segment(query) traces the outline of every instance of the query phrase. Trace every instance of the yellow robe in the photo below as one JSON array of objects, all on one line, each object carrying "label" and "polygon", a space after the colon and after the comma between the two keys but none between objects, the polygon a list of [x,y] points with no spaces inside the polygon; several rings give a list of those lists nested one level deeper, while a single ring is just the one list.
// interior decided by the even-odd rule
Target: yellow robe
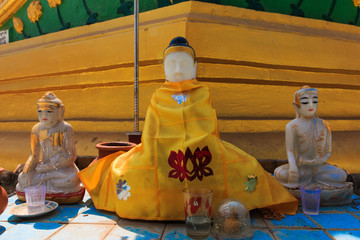
[{"label": "yellow robe", "polygon": [[[79,173],[80,178],[91,196],[96,208],[116,212],[120,217],[133,219],[156,220],[185,220],[183,189],[189,187],[207,187],[213,189],[213,207],[222,200],[226,198],[236,198],[245,204],[249,210],[257,208],[270,207],[287,214],[294,214],[297,209],[297,200],[277,182],[277,180],[264,170],[256,159],[234,146],[220,139],[218,130],[216,113],[211,104],[209,89],[194,79],[175,83],[165,81],[163,86],[155,91],[147,111],[142,138],[142,143],[125,153],[119,152],[105,157]],[[257,184],[255,190],[251,193],[245,190],[245,183],[251,173],[257,177]]]}]

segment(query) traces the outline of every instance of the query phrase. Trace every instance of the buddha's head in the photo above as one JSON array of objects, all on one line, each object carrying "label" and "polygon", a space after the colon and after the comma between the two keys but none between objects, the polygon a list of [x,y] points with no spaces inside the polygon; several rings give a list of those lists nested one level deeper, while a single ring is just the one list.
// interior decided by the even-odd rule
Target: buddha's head
[{"label": "buddha's head", "polygon": [[297,118],[302,117],[307,118],[311,118],[315,116],[318,108],[318,90],[309,86],[303,86],[301,89],[296,92],[294,96],[294,100],[293,104],[295,109],[296,115]]},{"label": "buddha's head", "polygon": [[164,68],[165,72],[166,80],[172,82],[177,82],[194,79],[196,76],[196,68],[197,64],[195,58],[195,52],[186,39],[182,37],[177,37],[172,39],[169,45],[165,50],[163,54],[164,62]]},{"label": "buddha's head", "polygon": [[54,127],[58,122],[63,121],[64,111],[64,106],[62,102],[59,98],[57,98],[55,94],[51,92],[47,92],[42,98],[37,101],[37,106],[38,116],[40,123],[41,124],[45,125],[47,127]]}]

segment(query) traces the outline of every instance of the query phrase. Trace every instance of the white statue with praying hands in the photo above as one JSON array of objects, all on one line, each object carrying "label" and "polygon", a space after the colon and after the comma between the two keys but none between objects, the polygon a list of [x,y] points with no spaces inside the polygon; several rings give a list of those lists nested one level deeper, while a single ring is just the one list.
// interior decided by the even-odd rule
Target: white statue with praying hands
[{"label": "white statue with praying hands", "polygon": [[38,118],[40,122],[33,126],[31,133],[31,154],[26,163],[23,172],[19,175],[16,190],[19,199],[25,201],[24,189],[31,186],[46,185],[46,199],[55,201],[63,204],[74,203],[82,200],[85,190],[81,183],[77,174],[79,171],[75,164],[77,156],[75,146],[74,134],[71,125],[64,121],[64,106],[61,100],[52,92],[48,92],[42,98],[37,101],[37,106]]},{"label": "white statue with praying hands", "polygon": [[347,182],[346,183],[347,175],[346,171],[335,166],[326,163],[331,154],[332,146],[331,130],[329,124],[317,116],[318,102],[318,90],[305,85],[295,93],[293,103],[296,114],[296,118],[287,124],[285,135],[288,164],[283,165],[275,169],[274,173],[275,177],[282,185],[290,190],[294,195],[299,196],[299,186],[312,186],[321,188],[321,205],[327,206],[347,204],[351,203],[352,189],[352,184]]}]

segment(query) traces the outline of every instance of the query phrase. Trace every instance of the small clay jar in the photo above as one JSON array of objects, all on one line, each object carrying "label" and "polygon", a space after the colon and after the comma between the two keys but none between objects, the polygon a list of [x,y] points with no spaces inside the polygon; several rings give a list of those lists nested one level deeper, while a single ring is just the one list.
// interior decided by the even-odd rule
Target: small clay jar
[{"label": "small clay jar", "polygon": [[134,147],[136,146],[136,144],[131,142],[125,142],[116,141],[112,142],[103,142],[96,144],[96,148],[98,149],[98,155],[97,157],[90,165],[94,164],[95,162],[104,157],[116,152],[121,151],[127,152],[128,151]]},{"label": "small clay jar", "polygon": [[1,215],[6,208],[8,203],[8,196],[4,188],[0,186],[0,213]]}]

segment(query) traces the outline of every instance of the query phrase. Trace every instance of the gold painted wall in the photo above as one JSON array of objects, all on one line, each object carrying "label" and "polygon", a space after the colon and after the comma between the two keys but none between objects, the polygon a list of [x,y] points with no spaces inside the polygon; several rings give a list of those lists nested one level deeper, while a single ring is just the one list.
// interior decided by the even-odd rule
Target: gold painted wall
[{"label": "gold painted wall", "polygon": [[[319,116],[329,121],[333,130],[333,152],[330,161],[352,172],[360,172],[360,150],[359,146],[360,130],[360,65],[358,59],[360,55],[360,27],[321,21],[192,1],[146,12],[140,14],[140,115],[142,128],[146,109],[152,93],[164,80],[162,64],[162,52],[174,36],[185,36],[195,49],[198,59],[198,79],[210,87],[214,106],[217,111],[222,138],[236,145],[259,159],[286,159],[284,140],[284,129],[287,122],[294,118],[292,103],[293,93],[307,83],[320,91]],[[67,30],[0,46],[0,155],[0,166],[12,169],[19,163],[24,163],[29,153],[29,131],[37,121],[36,102],[46,91],[52,90],[66,104],[65,119],[72,124],[76,133],[78,155],[96,155],[95,142],[109,140],[127,140],[125,133],[133,131],[133,15],[109,21]]]}]

